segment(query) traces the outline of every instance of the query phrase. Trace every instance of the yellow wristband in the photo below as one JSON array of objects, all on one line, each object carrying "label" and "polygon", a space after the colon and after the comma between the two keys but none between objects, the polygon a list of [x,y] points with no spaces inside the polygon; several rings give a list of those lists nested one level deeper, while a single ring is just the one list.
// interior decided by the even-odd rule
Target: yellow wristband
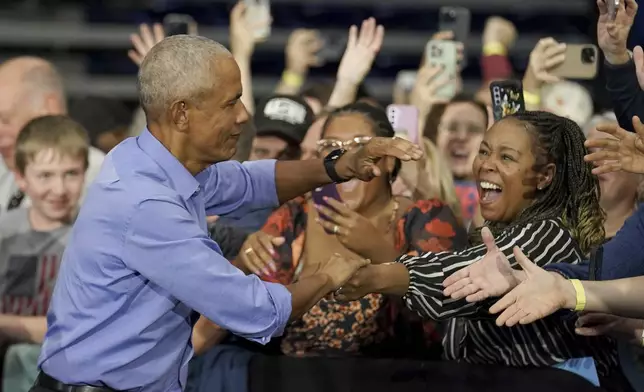
[{"label": "yellow wristband", "polygon": [[298,88],[303,84],[304,80],[303,76],[300,75],[294,72],[287,70],[283,72],[282,77],[282,81],[287,85],[291,87],[295,87]]},{"label": "yellow wristband", "polygon": [[492,42],[485,44],[483,47],[483,55],[486,56],[499,55],[503,56],[507,55],[507,49],[502,43],[498,42]]},{"label": "yellow wristband", "polygon": [[527,91],[523,91],[524,100],[527,105],[536,106],[540,105],[541,98],[539,94],[537,94]]},{"label": "yellow wristband", "polygon": [[576,294],[576,302],[575,311],[583,311],[586,306],[586,297],[585,290],[581,282],[577,279],[573,279],[569,281],[573,286],[575,290]]}]

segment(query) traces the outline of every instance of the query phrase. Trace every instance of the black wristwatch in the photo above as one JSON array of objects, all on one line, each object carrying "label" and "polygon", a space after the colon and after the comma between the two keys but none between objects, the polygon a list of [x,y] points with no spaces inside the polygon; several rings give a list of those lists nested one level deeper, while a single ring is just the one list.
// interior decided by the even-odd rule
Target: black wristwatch
[{"label": "black wristwatch", "polygon": [[346,149],[337,149],[330,152],[324,159],[324,166],[327,174],[332,181],[336,183],[343,183],[349,181],[349,179],[344,179],[339,176],[337,172],[335,167],[338,159],[346,153]]}]

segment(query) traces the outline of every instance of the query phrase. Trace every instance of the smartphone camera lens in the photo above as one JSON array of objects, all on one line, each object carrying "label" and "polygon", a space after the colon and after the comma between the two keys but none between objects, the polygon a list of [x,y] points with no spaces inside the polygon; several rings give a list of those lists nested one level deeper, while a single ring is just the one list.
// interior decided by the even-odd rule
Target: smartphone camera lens
[{"label": "smartphone camera lens", "polygon": [[586,48],[583,48],[581,52],[581,60],[583,64],[591,64],[595,62],[596,58],[596,52],[594,48],[590,47]]}]

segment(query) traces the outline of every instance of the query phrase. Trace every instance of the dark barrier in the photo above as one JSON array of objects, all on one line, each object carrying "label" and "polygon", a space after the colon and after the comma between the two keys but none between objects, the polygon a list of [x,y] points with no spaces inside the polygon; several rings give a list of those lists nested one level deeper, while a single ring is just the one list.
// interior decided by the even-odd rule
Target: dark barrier
[{"label": "dark barrier", "polygon": [[425,362],[401,360],[360,359],[338,358],[313,358],[301,359],[285,357],[273,357],[257,355],[250,362],[249,392],[329,392],[365,392],[395,391],[410,392],[421,391],[476,392],[499,391],[526,392],[595,392],[604,390],[595,387],[584,379],[569,372],[550,368],[527,368],[523,369],[484,365],[474,365],[450,362]]}]

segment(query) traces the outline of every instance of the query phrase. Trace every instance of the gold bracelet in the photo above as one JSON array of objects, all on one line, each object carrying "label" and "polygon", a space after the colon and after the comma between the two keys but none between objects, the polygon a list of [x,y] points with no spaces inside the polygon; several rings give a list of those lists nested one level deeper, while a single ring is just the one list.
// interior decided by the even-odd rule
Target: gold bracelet
[{"label": "gold bracelet", "polygon": [[541,98],[539,94],[537,94],[527,91],[523,91],[524,100],[527,105],[535,106],[539,106],[540,104]]},{"label": "gold bracelet", "polygon": [[485,44],[483,47],[483,55],[486,56],[499,55],[503,56],[507,55],[507,49],[502,43],[498,42],[492,42]]},{"label": "gold bracelet", "polygon": [[282,80],[287,86],[292,87],[298,88],[303,85],[304,80],[303,76],[294,72],[286,70],[285,70],[282,75]]},{"label": "gold bracelet", "polygon": [[583,311],[586,306],[586,297],[585,290],[581,282],[577,279],[573,279],[569,281],[573,286],[575,290],[576,294],[576,300],[575,311]]}]

